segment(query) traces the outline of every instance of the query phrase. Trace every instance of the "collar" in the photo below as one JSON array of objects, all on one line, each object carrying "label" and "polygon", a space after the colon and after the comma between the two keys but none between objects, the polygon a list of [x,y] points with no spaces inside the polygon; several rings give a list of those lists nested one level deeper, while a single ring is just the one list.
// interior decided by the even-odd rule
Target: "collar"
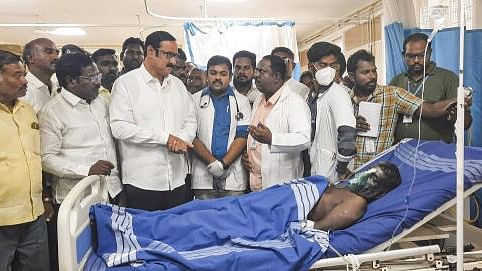
[{"label": "collar", "polygon": [[27,103],[17,99],[15,102],[14,106],[12,110],[8,109],[10,108],[4,104],[0,103],[0,111],[2,111],[6,112],[10,114],[12,114],[16,112],[22,108],[26,107],[28,105]]},{"label": "collar", "polygon": [[37,89],[39,89],[43,87],[47,87],[48,89],[48,86],[38,79],[33,73],[29,72],[28,72],[26,76],[26,78],[29,84],[31,84]]},{"label": "collar", "polygon": [[287,91],[284,91],[288,86],[286,82],[285,83],[285,84],[280,87],[281,88],[277,90],[275,94],[274,94],[266,101],[266,97],[263,95],[264,99],[266,102],[268,104],[275,105],[278,101],[281,98],[285,98],[287,94]]},{"label": "collar", "polygon": [[[366,100],[366,101],[370,101],[371,100],[378,95],[383,92],[383,88],[379,85],[377,83],[377,85],[374,91],[370,94]],[[351,99],[354,104],[358,104],[361,102],[355,94],[355,93],[354,89],[350,89],[352,90],[349,90],[349,94]]]},{"label": "collar", "polygon": [[[227,89],[226,89],[224,93],[217,97],[230,96],[235,96],[235,94],[232,86],[230,84]],[[208,95],[212,97],[214,96],[209,86],[202,90],[201,97],[207,95]]]},{"label": "collar", "polygon": [[64,87],[60,93],[60,94],[69,104],[75,107],[76,105],[80,103],[83,104],[87,104],[87,102],[69,91],[66,89]]},{"label": "collar", "polygon": [[[146,64],[142,63],[139,69],[141,76],[146,83],[150,83],[151,81],[155,81],[159,82],[159,80],[151,75],[145,67],[145,65]],[[166,76],[165,75],[162,86],[163,85],[172,83],[171,82],[171,75],[170,74]]]},{"label": "collar", "polygon": [[[426,70],[426,75],[427,75],[431,76],[435,74],[436,67],[437,67],[435,62],[433,61],[431,61],[429,66],[430,66],[428,70]],[[409,71],[407,71],[402,74],[410,81],[413,82],[415,82],[408,72]],[[418,82],[424,78],[425,76],[418,81],[416,82]]]}]

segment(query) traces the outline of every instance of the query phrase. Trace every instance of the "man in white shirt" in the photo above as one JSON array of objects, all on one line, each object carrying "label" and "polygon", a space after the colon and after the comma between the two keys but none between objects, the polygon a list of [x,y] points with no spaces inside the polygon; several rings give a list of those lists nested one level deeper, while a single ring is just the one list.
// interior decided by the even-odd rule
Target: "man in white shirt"
[{"label": "man in white shirt", "polygon": [[251,107],[247,98],[235,90],[229,85],[232,75],[232,64],[228,58],[216,55],[210,58],[207,64],[207,74],[208,88],[193,95],[197,116],[197,136],[193,142],[194,147],[192,181],[195,198],[201,199],[210,199],[244,194],[247,188],[247,175],[241,164],[241,155],[246,148],[246,141],[251,112]]},{"label": "man in white shirt", "polygon": [[310,147],[310,135],[311,131],[310,120],[310,111],[305,101],[297,94],[290,90],[286,81],[286,67],[282,58],[274,55],[267,55],[258,63],[255,73],[255,82],[258,88],[263,94],[253,103],[253,111],[247,144],[248,158],[243,159],[244,165],[250,173],[250,187],[252,191],[258,191],[287,180],[303,177],[303,166],[300,153]]},{"label": "man in white shirt", "polygon": [[254,53],[244,50],[234,53],[233,60],[234,71],[233,76],[233,85],[236,91],[247,97],[251,105],[253,104],[257,97],[261,95],[261,93],[256,87],[253,82],[254,75],[254,71],[256,67],[256,56]]},{"label": "man in white shirt", "polygon": [[[118,176],[117,163],[114,141],[110,131],[107,100],[98,95],[100,85],[101,75],[95,63],[86,54],[65,54],[58,61],[56,67],[58,81],[63,88],[61,92],[45,105],[39,113],[39,121],[41,145],[41,154],[43,170],[53,175],[53,198],[55,214],[50,226],[55,227],[59,206],[72,188],[83,178],[90,175],[104,175],[110,198],[116,198],[122,189],[121,183]],[[56,237],[51,236],[49,247],[57,247]],[[54,262],[51,267],[56,267],[58,263]]]},{"label": "man in white shirt", "polygon": [[23,57],[24,61],[27,65],[29,70],[26,77],[28,84],[27,94],[21,98],[32,106],[35,112],[38,113],[43,106],[54,96],[56,95],[58,86],[56,81],[52,76],[55,72],[55,64],[58,59],[59,51],[53,41],[45,38],[39,38],[29,42],[24,46]]},{"label": "man in white shirt", "polygon": [[124,189],[126,193],[128,207],[149,210],[158,210],[171,208],[185,202],[186,196],[185,178],[188,171],[188,163],[186,155],[196,134],[196,117],[192,98],[180,79],[170,75],[178,52],[175,38],[170,34],[164,31],[157,31],[152,33],[146,38],[145,45],[146,57],[141,67],[124,74],[115,81],[112,93],[110,107],[110,122],[113,135],[119,140],[121,152],[121,164]]},{"label": "man in white shirt", "polygon": [[311,167],[311,175],[321,175],[326,177],[332,183],[337,181],[338,177],[343,178],[348,175],[347,165],[352,159],[356,152],[356,146],[355,142],[356,136],[356,122],[350,97],[345,88],[336,83],[336,77],[339,77],[339,73],[340,65],[337,61],[341,52],[340,47],[327,42],[319,42],[312,45],[307,53],[309,61],[308,68],[315,76],[313,91],[309,93],[307,101],[311,112],[312,138],[312,145],[309,152]]},{"label": "man in white shirt", "polygon": [[286,47],[276,47],[271,51],[271,55],[275,55],[281,57],[285,62],[287,72],[287,76],[286,80],[291,90],[299,95],[304,99],[306,99],[308,94],[310,90],[307,86],[297,81],[292,78],[292,74],[295,67],[294,57],[294,53],[290,49]]}]

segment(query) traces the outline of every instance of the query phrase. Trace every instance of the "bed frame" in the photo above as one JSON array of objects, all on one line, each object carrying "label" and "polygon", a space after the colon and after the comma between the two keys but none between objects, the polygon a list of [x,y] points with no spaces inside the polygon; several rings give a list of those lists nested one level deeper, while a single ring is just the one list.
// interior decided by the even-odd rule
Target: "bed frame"
[{"label": "bed frame", "polygon": [[[418,240],[415,238],[407,238],[416,230],[431,224],[431,227],[438,227],[436,217],[442,217],[447,221],[452,219],[442,213],[456,205],[456,198],[451,199],[426,216],[420,221],[411,227],[404,230],[393,238],[371,249],[360,255],[354,256],[359,264],[368,263],[372,262],[371,268],[375,269],[381,267],[380,262],[385,261],[389,261],[396,259],[400,259],[409,257],[424,256],[427,262],[432,262],[435,267],[441,269],[446,267],[441,259],[437,263],[433,254],[441,252],[438,245],[401,249],[395,249],[397,242],[408,242]],[[482,229],[477,228],[467,224],[464,228],[464,234],[465,240],[464,244],[470,243],[475,246],[476,251],[467,253],[467,256],[472,255],[478,255],[475,259],[476,264],[475,267],[482,268]],[[337,257],[333,258],[322,259],[314,263],[311,269],[323,268],[328,267],[345,266],[350,265],[347,257]],[[434,234],[427,238],[417,239],[420,240],[432,240],[445,239],[451,237],[450,232],[455,232],[455,227],[444,225],[440,232],[445,234],[440,235]],[[463,193],[465,198],[482,188],[482,183],[477,183]],[[388,248],[393,248],[395,250],[383,251]],[[472,266],[473,261],[466,266]],[[455,220],[452,220],[453,224],[455,224]]]},{"label": "bed frame", "polygon": [[[88,258],[93,252],[91,244],[92,242],[92,235],[89,217],[89,210],[90,206],[96,203],[104,203],[108,202],[108,196],[104,178],[100,176],[89,176],[80,181],[71,191],[64,200],[60,208],[58,218],[58,224],[59,270],[83,270]],[[430,222],[434,218],[456,204],[455,197],[441,206],[422,220],[409,229],[405,230],[390,240],[383,243],[361,255],[355,256],[357,261],[361,264],[366,263],[372,263],[371,268],[381,268],[380,262],[389,261],[396,259],[421,256],[430,262],[434,262],[434,254],[439,253],[441,249],[437,246],[431,246],[402,249],[395,249],[391,251],[382,251],[395,243],[401,241],[415,230]],[[312,267],[313,269],[340,266],[346,267],[347,261],[346,257],[338,257],[336,258],[322,259],[316,262]],[[482,182],[474,185],[464,193],[465,197],[482,188]],[[478,236],[479,243],[482,243],[482,230],[478,229],[474,236]],[[482,249],[479,254],[482,266]],[[444,266],[440,262],[438,266]]]},{"label": "bed frame", "polygon": [[69,193],[60,206],[57,223],[58,229],[58,242],[59,264],[59,270],[83,270],[89,256],[93,253],[92,248],[92,234],[90,225],[89,212],[90,206],[96,203],[104,203],[108,202],[108,196],[105,179],[100,176],[88,176],[80,181]]}]

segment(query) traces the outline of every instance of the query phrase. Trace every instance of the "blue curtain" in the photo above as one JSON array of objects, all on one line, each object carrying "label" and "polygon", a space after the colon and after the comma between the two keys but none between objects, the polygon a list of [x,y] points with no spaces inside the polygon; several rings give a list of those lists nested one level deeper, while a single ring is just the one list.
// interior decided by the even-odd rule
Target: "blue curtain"
[{"label": "blue curtain", "polygon": [[385,27],[386,47],[386,60],[387,66],[386,68],[387,82],[390,82],[391,79],[401,72],[405,71],[406,67],[402,55],[403,48],[402,48],[405,37],[403,26],[401,23],[394,23]]},{"label": "blue curtain", "polygon": [[[467,145],[482,147],[482,46],[479,45],[482,40],[482,30],[470,30],[465,32],[464,51],[464,86],[469,86],[474,89],[472,111],[473,122],[466,141]],[[402,73],[406,69],[402,55],[401,55],[404,38],[414,33],[419,32],[430,34],[430,29],[403,29],[402,23],[394,23],[385,27],[386,41],[386,60],[387,65],[386,69],[387,83],[397,74]],[[432,59],[436,62],[438,66],[451,70],[458,75],[459,71],[459,28],[452,28],[442,30],[437,34],[432,42]],[[471,217],[476,216],[474,202],[471,200]],[[482,226],[482,212],[479,212],[479,217],[477,221],[478,226]],[[482,203],[482,190],[479,190],[475,195]]]},{"label": "blue curtain", "polygon": [[[470,30],[465,32],[464,65],[464,86],[469,86],[475,89],[472,108],[472,113],[473,121],[469,137],[471,146],[482,146],[482,46],[479,45],[482,40],[482,30]],[[411,34],[419,32],[430,34],[430,29],[403,29],[402,23],[394,23],[385,27],[386,41],[386,60],[387,65],[386,70],[387,83],[396,75],[406,70],[403,58],[401,54],[404,39]],[[454,72],[458,75],[459,71],[459,28],[451,28],[442,30],[437,34],[432,42],[432,60],[436,62],[438,66],[448,69]]]}]

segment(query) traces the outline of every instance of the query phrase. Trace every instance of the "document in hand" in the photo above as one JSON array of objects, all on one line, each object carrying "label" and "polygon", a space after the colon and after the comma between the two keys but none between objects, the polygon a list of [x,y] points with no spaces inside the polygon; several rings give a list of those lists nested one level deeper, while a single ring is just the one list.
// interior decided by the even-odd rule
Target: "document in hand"
[{"label": "document in hand", "polygon": [[366,102],[362,101],[359,105],[359,111],[358,115],[364,117],[368,123],[370,127],[369,131],[364,132],[358,131],[357,135],[361,136],[372,137],[378,137],[378,134],[380,122],[381,107],[382,105],[378,103]]}]

